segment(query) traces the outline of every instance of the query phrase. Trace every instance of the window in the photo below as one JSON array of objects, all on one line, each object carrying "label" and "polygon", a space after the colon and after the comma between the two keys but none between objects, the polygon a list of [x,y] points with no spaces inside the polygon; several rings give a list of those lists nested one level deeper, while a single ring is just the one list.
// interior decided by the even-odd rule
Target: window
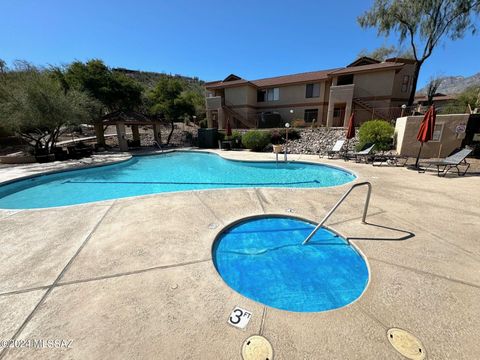
[{"label": "window", "polygon": [[306,87],[306,98],[315,98],[320,96],[320,84],[318,83],[314,83],[310,84],[307,84]]},{"label": "window", "polygon": [[441,141],[444,125],[443,123],[439,124],[435,124],[435,125],[432,138],[431,141],[434,142],[439,142]]},{"label": "window", "polygon": [[337,107],[335,107],[333,111],[333,117],[336,118],[341,116],[342,109]]},{"label": "window", "polygon": [[270,88],[266,90],[267,100],[268,101],[275,101],[279,100],[279,88]]},{"label": "window", "polygon": [[408,87],[410,78],[409,75],[404,75],[403,78],[402,83],[401,92],[406,92],[408,91]]},{"label": "window", "polygon": [[304,113],[304,120],[306,123],[310,123],[314,121],[318,120],[318,109],[306,109]]}]

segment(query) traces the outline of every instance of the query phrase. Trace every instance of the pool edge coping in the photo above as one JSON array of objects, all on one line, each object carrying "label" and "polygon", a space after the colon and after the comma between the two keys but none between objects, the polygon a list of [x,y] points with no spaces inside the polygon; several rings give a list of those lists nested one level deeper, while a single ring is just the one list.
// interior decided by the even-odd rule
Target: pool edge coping
[{"label": "pool edge coping", "polygon": [[[226,190],[253,189],[268,189],[272,188],[285,190],[308,189],[310,190],[328,188],[336,188],[350,184],[359,181],[360,176],[354,171],[335,165],[305,161],[300,161],[292,160],[289,162],[329,167],[341,171],[348,173],[356,177],[348,182],[342,184],[320,187],[301,188],[295,187],[254,187],[222,188],[203,189],[185,190],[147,194],[95,201],[75,204],[36,208],[0,208],[0,211],[39,211],[49,209],[54,209],[65,208],[73,206],[92,205],[100,205],[107,202],[128,199],[149,197],[166,194]],[[44,176],[58,174],[73,171],[90,169],[100,167],[116,165],[130,161],[136,157],[153,156],[177,152],[188,152],[204,153],[218,156],[224,160],[236,162],[271,163],[277,163],[273,160],[244,160],[232,159],[225,157],[218,153],[209,149],[205,150],[197,149],[179,148],[181,149],[171,149],[160,152],[151,152],[135,154],[130,154],[125,159],[113,160],[111,162],[99,164],[88,164],[77,166],[74,165],[69,168],[46,171],[35,174],[17,177],[6,181],[0,182],[0,188],[13,183],[21,181]]]}]

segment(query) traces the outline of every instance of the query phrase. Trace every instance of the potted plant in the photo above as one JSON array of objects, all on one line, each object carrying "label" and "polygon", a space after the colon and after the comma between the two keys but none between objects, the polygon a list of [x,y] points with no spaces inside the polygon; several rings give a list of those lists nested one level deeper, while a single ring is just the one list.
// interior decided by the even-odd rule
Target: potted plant
[{"label": "potted plant", "polygon": [[279,131],[275,130],[277,131],[272,132],[271,139],[272,144],[274,153],[277,154],[282,152],[282,146],[283,140],[284,140]]}]

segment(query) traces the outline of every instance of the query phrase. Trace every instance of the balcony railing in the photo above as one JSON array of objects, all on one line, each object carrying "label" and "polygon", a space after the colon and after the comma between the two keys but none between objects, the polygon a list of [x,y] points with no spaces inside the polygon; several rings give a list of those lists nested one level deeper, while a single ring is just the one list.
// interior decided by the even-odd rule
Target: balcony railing
[{"label": "balcony railing", "polygon": [[220,96],[216,96],[212,97],[207,97],[206,100],[206,109],[209,110],[217,110],[221,108],[222,106],[222,97]]}]

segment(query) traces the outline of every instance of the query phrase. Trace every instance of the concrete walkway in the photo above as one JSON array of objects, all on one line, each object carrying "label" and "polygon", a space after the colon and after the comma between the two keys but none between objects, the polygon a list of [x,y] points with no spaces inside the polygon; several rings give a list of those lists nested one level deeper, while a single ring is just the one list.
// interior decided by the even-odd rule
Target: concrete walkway
[{"label": "concrete walkway", "polygon": [[[388,343],[386,331],[394,326],[410,331],[423,342],[429,359],[478,359],[480,344],[478,340],[480,306],[479,177],[439,178],[430,174],[418,174],[404,168],[376,167],[303,155],[290,158],[344,166],[374,185],[367,225],[362,225],[360,219],[365,193],[358,188],[328,222],[329,226],[346,236],[366,254],[371,272],[371,282],[360,300],[344,308],[323,313],[293,313],[267,307],[243,297],[228,287],[218,275],[211,260],[211,243],[224,226],[243,217],[258,214],[289,214],[318,221],[350,185],[319,189],[265,189],[218,190],[160,194],[59,208],[36,210],[0,211],[0,307],[0,340],[58,340],[72,341],[68,348],[18,348],[0,349],[1,359],[241,359],[240,351],[243,341],[252,334],[261,334],[271,342],[277,359],[405,359]],[[249,310],[254,315],[244,331],[226,324],[235,305]],[[222,156],[239,159],[273,159],[273,155],[242,152],[221,152]]]}]

